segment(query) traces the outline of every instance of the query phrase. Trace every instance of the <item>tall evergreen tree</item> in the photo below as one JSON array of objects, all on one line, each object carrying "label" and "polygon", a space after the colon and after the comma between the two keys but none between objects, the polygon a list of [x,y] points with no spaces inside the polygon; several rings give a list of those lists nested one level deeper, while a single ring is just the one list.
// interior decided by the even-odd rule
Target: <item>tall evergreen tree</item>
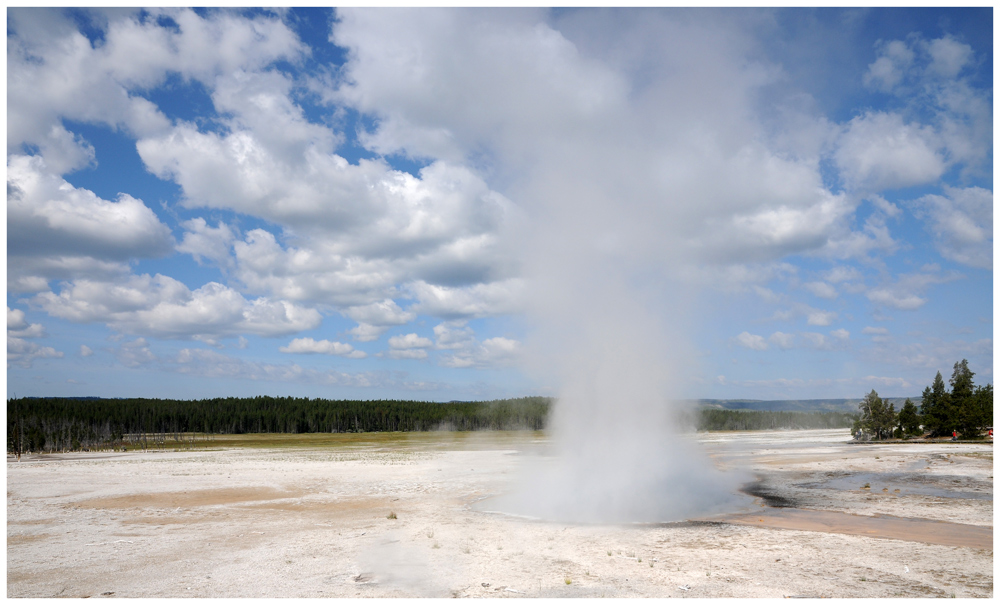
[{"label": "tall evergreen tree", "polygon": [[974,374],[968,367],[968,361],[964,359],[955,363],[952,376],[949,382],[951,389],[948,413],[948,423],[951,429],[960,431],[965,435],[971,435],[976,424],[976,411],[973,406],[974,386],[973,380]]},{"label": "tall evergreen tree", "polygon": [[972,393],[966,400],[958,415],[958,430],[964,438],[971,439],[980,438],[987,427],[992,427],[993,421],[993,391],[991,383],[978,387],[974,387]]},{"label": "tall evergreen tree", "polygon": [[946,389],[941,373],[937,372],[932,386],[924,389],[921,413],[925,430],[929,430],[932,436],[950,435],[952,431],[950,397]]},{"label": "tall evergreen tree", "polygon": [[954,364],[954,368],[952,376],[949,382],[952,388],[951,393],[953,402],[958,403],[963,402],[973,395],[974,386],[973,381],[974,374],[968,367],[968,361],[965,359]]},{"label": "tall evergreen tree", "polygon": [[865,396],[859,405],[861,416],[855,428],[871,434],[874,439],[880,440],[891,437],[896,423],[896,413],[892,404],[887,405],[873,389],[869,394]]},{"label": "tall evergreen tree", "polygon": [[907,437],[917,435],[921,433],[920,426],[920,418],[917,412],[917,408],[911,400],[907,397],[898,415],[899,429],[903,437]]}]

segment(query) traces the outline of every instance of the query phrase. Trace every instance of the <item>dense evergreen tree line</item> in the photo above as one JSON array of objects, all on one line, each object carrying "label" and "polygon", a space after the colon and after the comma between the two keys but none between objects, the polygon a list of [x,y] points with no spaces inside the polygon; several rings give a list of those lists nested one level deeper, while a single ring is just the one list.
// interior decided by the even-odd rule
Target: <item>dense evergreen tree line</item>
[{"label": "dense evergreen tree line", "polygon": [[[406,431],[449,430],[503,430],[522,429],[539,430],[545,428],[552,400],[543,396],[482,402],[354,401],[262,396],[251,398],[221,398],[198,400],[66,398],[32,398],[12,399],[7,402],[7,452],[44,452],[127,447],[153,447],[176,443],[191,433],[225,434]],[[701,409],[696,412],[692,422],[697,430],[755,430],[849,428],[857,416],[838,412],[815,412]]]},{"label": "dense evergreen tree line", "polygon": [[722,431],[796,429],[820,429],[849,428],[856,419],[855,415],[838,412],[761,411],[748,410],[703,409],[699,411],[697,430]]},{"label": "dense evergreen tree line", "polygon": [[252,398],[221,398],[200,400],[29,398],[7,400],[8,451],[52,451],[60,451],[122,446],[144,440],[142,444],[194,432],[220,434],[409,431],[423,431],[444,428],[455,430],[478,430],[543,429],[551,400],[542,396],[482,402],[455,402],[443,403],[389,400],[355,401],[260,396]]},{"label": "dense evergreen tree line", "polygon": [[982,437],[985,430],[993,425],[993,388],[991,384],[976,386],[973,382],[974,373],[969,369],[967,359],[955,363],[950,381],[951,391],[946,389],[941,373],[937,372],[933,384],[925,388],[919,408],[908,398],[897,414],[893,404],[883,401],[873,389],[859,404],[860,415],[852,430],[861,438],[880,440],[888,438],[904,438],[926,435],[930,437],[950,436],[957,433],[964,439],[977,439]]}]

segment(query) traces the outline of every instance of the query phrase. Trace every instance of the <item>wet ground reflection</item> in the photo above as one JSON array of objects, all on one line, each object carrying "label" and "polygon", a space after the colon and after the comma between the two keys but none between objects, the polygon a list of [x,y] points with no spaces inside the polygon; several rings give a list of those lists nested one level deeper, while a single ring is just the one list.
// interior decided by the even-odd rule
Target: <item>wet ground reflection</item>
[{"label": "wet ground reflection", "polygon": [[[864,489],[871,492],[886,492],[896,495],[921,495],[942,498],[992,500],[992,493],[970,485],[968,477],[938,475],[930,476],[913,473],[860,473],[841,474],[821,481],[797,484],[801,487],[816,489],[855,490]],[[947,488],[941,486],[947,484]]]},{"label": "wet ground reflection", "polygon": [[951,546],[960,546],[993,550],[993,528],[987,527],[914,518],[903,518],[884,515],[860,516],[840,512],[790,508],[762,508],[759,512],[715,517],[705,520],[734,524],[773,528],[868,536]]}]

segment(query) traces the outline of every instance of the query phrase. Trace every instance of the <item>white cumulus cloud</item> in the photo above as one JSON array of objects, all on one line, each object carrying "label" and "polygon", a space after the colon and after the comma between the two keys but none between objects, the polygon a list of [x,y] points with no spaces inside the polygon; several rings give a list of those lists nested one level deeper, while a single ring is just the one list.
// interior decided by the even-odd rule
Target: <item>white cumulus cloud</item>
[{"label": "white cumulus cloud", "polygon": [[367,357],[367,352],[356,350],[349,344],[326,340],[317,341],[309,337],[293,339],[287,346],[280,347],[278,350],[284,353],[315,353],[341,356],[358,359]]},{"label": "white cumulus cloud", "polygon": [[993,232],[993,192],[979,187],[959,188],[945,187],[945,195],[926,195],[914,202],[920,215],[926,218],[928,230],[933,234],[936,248],[945,258],[970,266],[992,270],[993,252],[992,240]]},{"label": "white cumulus cloud", "polygon": [[932,182],[940,177],[946,169],[946,163],[939,150],[941,143],[933,129],[919,124],[906,123],[900,114],[881,112],[870,112],[854,118],[848,123],[842,136],[835,156],[835,160],[841,174],[850,186],[865,191],[877,191],[882,189],[904,187]]},{"label": "white cumulus cloud", "polygon": [[405,335],[399,335],[391,337],[388,342],[389,346],[394,349],[428,348],[434,346],[434,342],[428,338],[420,336],[414,333],[410,333]]},{"label": "white cumulus cloud", "polygon": [[818,281],[816,282],[809,282],[803,285],[807,290],[819,298],[832,299],[837,297],[837,290],[831,285],[825,282]]},{"label": "white cumulus cloud", "polygon": [[54,358],[62,358],[64,354],[51,347],[43,346],[25,339],[45,337],[45,331],[42,325],[36,323],[28,324],[24,311],[7,307],[7,360],[8,368],[13,364],[25,368],[31,368],[35,359]]},{"label": "white cumulus cloud", "polygon": [[267,336],[278,336],[314,328],[320,324],[321,316],[317,311],[284,301],[261,298],[248,300],[231,288],[211,282],[193,291],[175,279],[159,274],[132,276],[126,280],[112,283],[87,280],[77,280],[64,286],[59,293],[42,292],[31,300],[51,315],[77,322],[101,322],[120,332],[167,338],[201,338],[233,337],[245,333]]},{"label": "white cumulus cloud", "polygon": [[185,230],[181,243],[176,246],[177,251],[189,254],[200,264],[205,260],[210,260],[223,267],[231,267],[233,263],[231,252],[232,244],[236,237],[234,230],[230,226],[219,221],[216,227],[210,227],[204,218],[198,217],[181,223]]},{"label": "white cumulus cloud", "polygon": [[794,335],[777,331],[776,330],[768,339],[769,342],[782,349],[791,349],[794,345]]},{"label": "white cumulus cloud", "polygon": [[826,326],[831,324],[839,315],[835,312],[827,311],[816,309],[810,309],[807,313],[807,325]]},{"label": "white cumulus cloud", "polygon": [[920,272],[906,274],[902,274],[893,282],[889,282],[869,289],[866,294],[867,298],[874,303],[902,310],[914,310],[923,306],[928,301],[923,295],[926,290],[934,285],[946,283],[962,278],[960,274],[953,272],[941,273],[939,266],[924,266]]},{"label": "white cumulus cloud", "polygon": [[754,350],[762,351],[768,348],[767,342],[763,336],[747,333],[749,332],[744,331],[735,338],[738,345]]},{"label": "white cumulus cloud", "polygon": [[117,272],[124,261],[134,258],[164,256],[173,249],[173,239],[169,228],[142,202],[127,194],[121,194],[115,202],[102,199],[89,190],[74,187],[59,176],[49,173],[43,160],[37,156],[13,155],[8,160],[8,196],[7,201],[8,249],[10,273],[8,280],[15,290],[23,290],[25,284],[85,274],[103,264],[103,272]]},{"label": "white cumulus cloud", "polygon": [[450,355],[443,356],[440,362],[444,367],[463,368],[483,368],[502,367],[512,365],[518,361],[522,345],[519,341],[502,337],[493,337],[469,347],[459,349]]},{"label": "white cumulus cloud", "polygon": [[[163,83],[170,72],[210,84],[217,76],[242,68],[259,69],[280,59],[295,60],[304,50],[296,35],[272,14],[248,18],[227,10],[210,11],[203,18],[190,9],[153,9],[144,20],[137,11],[122,11],[105,20],[102,44],[92,44],[62,11],[15,8],[10,11],[8,46],[8,153],[24,144],[37,145],[50,160],[51,130],[62,119],[105,124],[141,136],[165,131],[171,124],[152,102],[133,91],[151,88]],[[79,167],[79,160],[61,165],[62,171]],[[161,27],[160,19],[171,20],[176,27]],[[88,155],[83,144],[76,154]],[[68,155],[64,148],[59,155],[64,158]]]}]

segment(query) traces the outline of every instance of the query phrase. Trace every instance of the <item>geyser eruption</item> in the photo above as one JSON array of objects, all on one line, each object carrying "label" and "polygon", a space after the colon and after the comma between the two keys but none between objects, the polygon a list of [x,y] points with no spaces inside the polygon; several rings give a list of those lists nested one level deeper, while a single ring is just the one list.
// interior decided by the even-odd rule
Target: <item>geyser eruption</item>
[{"label": "geyser eruption", "polygon": [[746,499],[736,493],[741,478],[719,471],[694,440],[678,426],[678,411],[669,400],[681,363],[676,354],[685,350],[679,338],[665,338],[666,330],[642,306],[636,288],[625,289],[621,279],[568,306],[562,306],[562,321],[550,316],[549,326],[538,334],[536,364],[560,375],[561,384],[550,427],[554,456],[526,470],[518,489],[492,502],[490,508],[537,518],[570,522],[666,522],[694,518],[730,509]]},{"label": "geyser eruption", "polygon": [[681,239],[683,207],[645,191],[626,169],[616,177],[569,151],[526,189],[526,198],[534,201],[525,249],[531,311],[538,327],[527,343],[527,367],[553,388],[557,399],[549,427],[554,455],[527,470],[518,489],[489,504],[493,509],[545,519],[580,522],[668,522],[709,515],[745,504],[748,500],[736,490],[746,478],[718,470],[690,432],[680,429],[676,402],[684,392],[677,386],[696,369],[685,332],[694,299],[689,270],[697,264],[675,243]]}]

